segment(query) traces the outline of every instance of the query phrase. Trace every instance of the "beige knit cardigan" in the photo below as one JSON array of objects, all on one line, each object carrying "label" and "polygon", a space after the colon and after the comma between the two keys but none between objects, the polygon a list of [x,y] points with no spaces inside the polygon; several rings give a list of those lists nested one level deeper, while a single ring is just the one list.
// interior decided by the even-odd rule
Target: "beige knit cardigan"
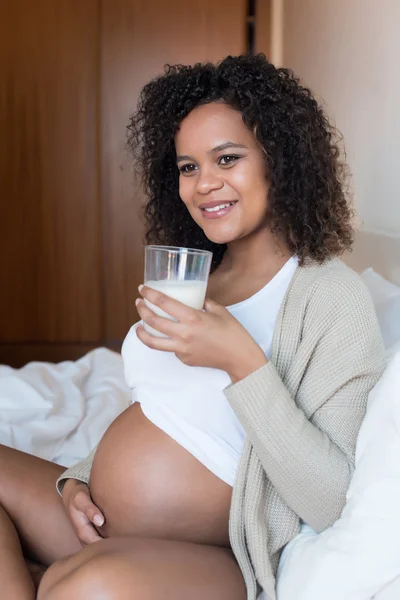
[{"label": "beige knit cardigan", "polygon": [[[247,436],[234,487],[230,515],[230,534],[231,544],[246,583],[248,600],[255,600],[262,588],[270,600],[275,600],[275,576],[281,550],[298,532],[301,519],[319,532],[329,526],[340,516],[353,469],[356,439],[366,408],[368,393],[380,377],[384,367],[384,352],[378,325],[370,297],[360,278],[338,259],[331,259],[321,265],[311,262],[297,269],[282,304],[274,331],[271,360],[264,366],[241,381],[224,389],[226,396],[246,432]],[[75,478],[88,483],[95,449],[87,459],[66,471],[58,481],[59,492],[65,479]]]}]

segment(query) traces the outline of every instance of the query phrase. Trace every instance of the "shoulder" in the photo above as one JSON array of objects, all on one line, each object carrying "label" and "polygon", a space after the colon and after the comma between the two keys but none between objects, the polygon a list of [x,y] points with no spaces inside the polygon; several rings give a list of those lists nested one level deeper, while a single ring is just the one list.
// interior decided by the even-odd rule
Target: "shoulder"
[{"label": "shoulder", "polygon": [[[309,380],[331,377],[333,383],[340,385],[339,380],[344,377],[349,381],[358,373],[373,373],[373,382],[382,371],[384,360],[384,350],[380,330],[372,300],[368,291],[360,276],[335,257],[321,264],[312,262],[297,268],[280,313],[275,337],[274,356],[277,365],[281,364],[303,366]],[[333,378],[332,373],[340,374],[338,378]]]},{"label": "shoulder", "polygon": [[372,299],[366,286],[359,275],[337,258],[327,260],[321,264],[311,261],[307,264],[298,268],[294,277],[291,292],[294,296],[301,297],[303,301],[315,307],[319,305],[324,314],[331,308],[340,309],[341,313],[348,311],[364,312],[369,315],[375,315]]},{"label": "shoulder", "polygon": [[311,262],[297,269],[287,296],[285,315],[288,323],[297,321],[303,337],[312,337],[317,343],[321,338],[330,339],[332,345],[338,344],[339,340],[352,347],[356,345],[361,349],[364,344],[373,346],[378,354],[383,354],[383,346],[381,334],[375,310],[369,291],[359,275],[337,258],[326,260],[323,264]]},{"label": "shoulder", "polygon": [[366,286],[359,275],[336,257],[321,264],[311,263],[297,269],[291,290],[288,294],[286,316],[287,326],[298,323],[299,339],[311,352],[318,348],[319,353],[331,366],[340,364],[343,371],[351,370],[381,374],[384,363],[384,348],[380,329],[372,299]]}]

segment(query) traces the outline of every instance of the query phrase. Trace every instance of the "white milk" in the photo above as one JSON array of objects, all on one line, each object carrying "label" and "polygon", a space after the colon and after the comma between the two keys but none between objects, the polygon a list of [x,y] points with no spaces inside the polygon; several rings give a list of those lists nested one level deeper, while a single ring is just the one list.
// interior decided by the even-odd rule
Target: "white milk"
[{"label": "white milk", "polygon": [[[147,286],[163,293],[192,308],[200,310],[203,309],[207,286],[207,282],[187,280],[183,281],[169,280],[150,280],[144,283]],[[146,305],[158,315],[171,320],[175,320],[160,308],[145,300]],[[145,330],[154,335],[160,337],[167,337],[149,326],[144,322]]]}]

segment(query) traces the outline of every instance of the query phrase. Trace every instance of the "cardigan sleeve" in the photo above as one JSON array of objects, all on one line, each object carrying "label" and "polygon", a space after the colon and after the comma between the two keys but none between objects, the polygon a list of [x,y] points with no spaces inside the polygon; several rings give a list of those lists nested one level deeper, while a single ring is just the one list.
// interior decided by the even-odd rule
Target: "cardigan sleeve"
[{"label": "cardigan sleeve", "polygon": [[[370,297],[361,283],[356,282],[343,295],[343,290],[332,298],[332,286],[327,285],[325,290],[320,290],[310,302],[304,318],[302,336],[292,367],[285,374],[286,384],[271,361],[244,379],[226,388],[225,394],[245,430],[269,480],[289,507],[305,522],[317,531],[321,531],[331,525],[341,514],[354,465],[355,448],[358,432],[365,414],[369,392],[381,376],[384,366],[384,351],[378,324]],[[298,363],[305,364],[304,370],[298,368]],[[287,323],[289,336],[291,323]]]},{"label": "cardigan sleeve", "polygon": [[90,477],[91,470],[93,461],[97,448],[96,446],[85,459],[73,466],[66,470],[58,479],[56,483],[58,493],[62,496],[63,490],[65,484],[68,479],[75,479],[80,481],[89,485]]}]

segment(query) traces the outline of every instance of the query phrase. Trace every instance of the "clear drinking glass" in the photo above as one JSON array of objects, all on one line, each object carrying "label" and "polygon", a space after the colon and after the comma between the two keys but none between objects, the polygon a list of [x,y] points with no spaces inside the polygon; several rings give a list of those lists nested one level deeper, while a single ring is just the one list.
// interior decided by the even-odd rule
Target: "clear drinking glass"
[{"label": "clear drinking glass", "polygon": [[[202,250],[178,247],[149,245],[145,247],[145,266],[144,281],[145,285],[161,292],[192,308],[199,310],[203,309],[212,258],[212,252]],[[156,306],[145,300],[146,304],[158,315],[172,320],[172,317]],[[152,334],[161,337],[165,336],[144,323],[145,329]]]}]

